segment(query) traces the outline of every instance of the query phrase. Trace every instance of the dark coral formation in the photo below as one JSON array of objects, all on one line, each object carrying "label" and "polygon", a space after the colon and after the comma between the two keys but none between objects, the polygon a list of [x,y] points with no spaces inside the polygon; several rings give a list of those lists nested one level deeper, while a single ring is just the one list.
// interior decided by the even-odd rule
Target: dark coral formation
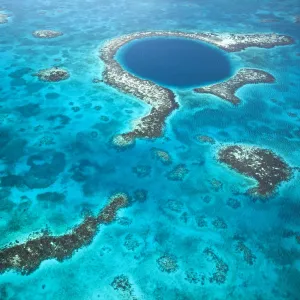
[{"label": "dark coral formation", "polygon": [[214,262],[216,267],[215,271],[209,279],[210,282],[214,282],[218,284],[224,284],[226,280],[229,269],[228,265],[210,248],[206,248],[204,251],[204,254],[206,254],[209,260]]},{"label": "dark coral formation", "polygon": [[53,192],[45,192],[47,193],[42,193],[37,195],[37,200],[40,201],[44,201],[48,202],[59,203],[64,202],[66,197],[65,196],[63,193]]},{"label": "dark coral formation", "polygon": [[171,170],[171,171],[167,173],[167,177],[169,180],[176,181],[183,181],[186,176],[189,172],[189,170],[187,169],[185,164],[180,164],[176,166]]},{"label": "dark coral formation", "polygon": [[249,84],[268,83],[272,83],[276,80],[272,75],[264,71],[255,69],[241,69],[231,78],[227,81],[200,88],[193,90],[198,93],[205,93],[212,94],[232,103],[232,104],[236,105],[240,103],[240,99],[235,95],[236,91],[243,86]]},{"label": "dark coral formation", "polygon": [[232,145],[221,148],[218,154],[218,160],[221,162],[226,164],[241,174],[254,178],[258,181],[258,187],[250,190],[253,193],[260,195],[266,195],[273,192],[281,182],[289,180],[292,174],[292,170],[283,159],[278,156],[270,150],[252,146],[238,145]]},{"label": "dark coral formation", "polygon": [[174,255],[166,254],[164,255],[163,255],[157,259],[157,263],[159,267],[159,268],[162,272],[171,273],[175,272],[178,268],[177,258]]},{"label": "dark coral formation", "polygon": [[108,203],[100,212],[97,216],[88,215],[81,223],[69,232],[63,235],[55,236],[46,231],[42,233],[39,237],[34,238],[30,238],[25,242],[21,244],[9,245],[0,250],[0,273],[10,270],[15,270],[23,274],[29,274],[36,270],[43,261],[50,259],[56,259],[60,262],[70,257],[79,249],[90,244],[97,233],[100,225],[103,224],[108,224],[114,221],[118,210],[128,205],[128,195],[121,193],[112,196]]},{"label": "dark coral formation", "polygon": [[221,190],[223,187],[223,183],[220,181],[214,178],[213,179],[209,181],[211,185],[213,190],[217,192]]},{"label": "dark coral formation", "polygon": [[138,240],[138,239],[133,236],[133,235],[129,233],[125,237],[124,244],[123,244],[125,248],[129,251],[135,251],[141,244]]},{"label": "dark coral formation", "polygon": [[215,144],[215,140],[212,138],[208,136],[204,135],[199,135],[195,138],[202,143],[207,143],[212,145]]},{"label": "dark coral formation", "polygon": [[252,265],[253,265],[256,259],[256,257],[252,252],[242,241],[238,241],[237,246],[236,244],[236,249],[237,251],[242,253],[243,255],[244,260],[247,264]]},{"label": "dark coral formation", "polygon": [[68,79],[70,76],[68,71],[64,69],[56,67],[52,67],[52,68],[40,70],[37,74],[34,74],[34,76],[37,76],[41,81],[50,82],[56,82]]},{"label": "dark coral formation", "polygon": [[228,227],[226,223],[223,218],[219,217],[216,218],[212,221],[212,225],[217,229],[226,229]]},{"label": "dark coral formation", "polygon": [[38,38],[45,39],[55,38],[63,35],[63,33],[59,31],[49,30],[37,30],[32,33],[34,37]]},{"label": "dark coral formation", "polygon": [[151,172],[151,166],[145,165],[137,165],[137,166],[132,168],[133,173],[135,173],[139,178],[143,178],[149,176]]},{"label": "dark coral formation", "polygon": [[164,165],[170,165],[172,163],[172,159],[170,155],[167,151],[157,148],[152,148],[151,150],[153,158],[157,159],[158,160]]},{"label": "dark coral formation", "polygon": [[193,269],[190,269],[185,272],[185,280],[192,284],[196,284],[200,283],[202,285],[206,284],[205,283],[205,275],[198,272]]},{"label": "dark coral formation", "polygon": [[226,204],[230,207],[234,209],[237,209],[241,207],[241,202],[238,200],[234,198],[229,198],[226,202]]},{"label": "dark coral formation", "polygon": [[133,192],[133,201],[141,202],[145,202],[147,200],[148,196],[148,191],[144,189],[138,189]]},{"label": "dark coral formation", "polygon": [[126,275],[122,274],[123,275],[116,276],[112,282],[111,285],[112,286],[114,290],[118,291],[121,295],[127,299],[130,299],[137,300],[136,296],[134,294],[134,290],[133,286],[130,282],[128,277]]}]

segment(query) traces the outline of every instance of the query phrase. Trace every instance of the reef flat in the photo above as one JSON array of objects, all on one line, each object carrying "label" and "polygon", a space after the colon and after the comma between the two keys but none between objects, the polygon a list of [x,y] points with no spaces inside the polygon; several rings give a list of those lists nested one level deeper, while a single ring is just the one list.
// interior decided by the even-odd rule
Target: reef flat
[{"label": "reef flat", "polygon": [[240,104],[240,98],[234,95],[238,89],[243,86],[249,84],[267,83],[271,83],[275,82],[275,78],[270,74],[264,71],[255,69],[249,69],[245,68],[239,70],[234,76],[226,81],[208,86],[200,88],[194,89],[194,92],[199,93],[203,93],[212,94],[221,98],[235,105]]},{"label": "reef flat", "polygon": [[2,13],[0,11],[0,24],[4,24],[8,22],[8,15],[4,13]]},{"label": "reef flat", "polygon": [[44,260],[52,259],[56,259],[60,262],[72,256],[74,252],[82,247],[90,244],[98,231],[99,225],[104,224],[108,224],[114,221],[118,210],[128,205],[128,195],[121,193],[117,193],[111,197],[108,203],[100,212],[97,216],[86,216],[83,222],[64,235],[58,236],[52,236],[45,230],[40,237],[30,238],[24,243],[5,247],[0,250],[0,274],[10,270],[15,270],[23,274],[29,274],[36,270]]},{"label": "reef flat", "polygon": [[193,33],[174,31],[151,31],[147,32],[139,32],[126,35],[115,38],[106,42],[100,51],[100,57],[105,64],[105,68],[103,74],[103,81],[107,84],[115,88],[124,93],[133,95],[148,104],[151,108],[150,113],[142,118],[135,120],[132,131],[116,136],[111,142],[118,147],[126,147],[133,144],[135,138],[153,138],[161,135],[167,116],[171,114],[178,106],[175,95],[170,89],[161,86],[151,81],[141,79],[131,74],[122,68],[115,58],[117,51],[123,46],[133,40],[152,37],[173,37],[186,38],[209,43],[227,52],[233,52],[240,51],[249,47],[271,48],[276,46],[287,45],[294,43],[293,39],[289,36],[274,34],[225,34],[203,33]]},{"label": "reef flat", "polygon": [[285,161],[270,150],[252,146],[240,145],[231,145],[220,149],[218,153],[218,160],[240,173],[255,179],[258,183],[257,187],[250,190],[252,193],[265,196],[273,192],[281,182],[289,180],[292,174],[292,170]]},{"label": "reef flat", "polygon": [[55,38],[63,35],[63,33],[59,31],[49,30],[37,30],[32,33],[34,37],[44,39]]}]

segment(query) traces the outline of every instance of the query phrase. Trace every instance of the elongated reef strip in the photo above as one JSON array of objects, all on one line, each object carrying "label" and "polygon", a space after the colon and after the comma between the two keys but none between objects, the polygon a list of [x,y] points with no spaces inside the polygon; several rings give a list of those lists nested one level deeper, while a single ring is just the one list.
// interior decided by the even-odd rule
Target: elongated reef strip
[{"label": "elongated reef strip", "polygon": [[5,247],[0,250],[0,274],[10,270],[15,270],[23,274],[29,274],[36,270],[43,261],[50,259],[56,259],[60,262],[68,258],[72,257],[73,253],[79,249],[90,244],[97,233],[100,225],[103,224],[108,224],[114,221],[118,210],[128,205],[128,195],[121,193],[119,193],[112,196],[107,204],[100,212],[97,216],[87,216],[80,224],[64,235],[56,236],[49,235],[49,233],[45,232],[40,236],[35,238],[30,238],[24,243]]},{"label": "elongated reef strip", "polygon": [[270,74],[264,71],[255,69],[249,69],[245,68],[239,70],[234,76],[226,81],[208,86],[198,88],[193,90],[197,93],[205,93],[212,94],[232,103],[232,104],[236,105],[240,103],[240,99],[235,95],[236,91],[241,87],[248,84],[269,83],[275,82],[275,78]]},{"label": "elongated reef strip", "polygon": [[167,116],[179,106],[175,100],[175,94],[169,89],[158,85],[151,81],[141,79],[124,70],[115,58],[117,51],[124,45],[134,40],[152,37],[179,37],[206,42],[214,45],[228,52],[233,52],[242,50],[250,47],[271,48],[277,46],[295,43],[292,38],[288,36],[275,34],[225,34],[203,33],[194,33],[171,31],[150,31],[148,32],[139,32],[126,35],[115,38],[106,42],[100,52],[100,57],[106,65],[103,74],[103,79],[106,84],[116,88],[123,93],[130,94],[140,99],[151,107],[150,113],[142,118],[135,120],[132,131],[116,136],[112,142],[119,147],[127,147],[133,144],[136,138],[150,138],[159,137],[162,133]]},{"label": "elongated reef strip", "polygon": [[32,33],[34,37],[44,39],[49,39],[58,37],[63,35],[63,33],[59,31],[49,30],[37,30]]},{"label": "elongated reef strip", "polygon": [[288,181],[291,177],[292,173],[291,169],[285,161],[270,150],[252,146],[240,145],[232,145],[221,148],[218,154],[218,160],[223,163],[224,163],[236,171],[246,176],[253,178],[258,182],[258,186],[250,191],[255,194],[265,196],[273,192],[280,183],[284,181]]}]

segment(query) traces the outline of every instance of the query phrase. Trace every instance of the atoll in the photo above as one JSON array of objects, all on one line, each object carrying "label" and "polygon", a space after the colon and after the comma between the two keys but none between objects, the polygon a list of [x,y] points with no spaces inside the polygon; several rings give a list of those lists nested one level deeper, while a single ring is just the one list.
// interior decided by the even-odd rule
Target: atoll
[{"label": "atoll", "polygon": [[177,260],[175,256],[169,254],[165,254],[157,259],[157,263],[159,267],[159,268],[162,272],[171,273],[175,272],[178,268]]},{"label": "atoll", "polygon": [[231,146],[226,146],[220,149],[218,153],[218,160],[223,163],[224,163],[236,171],[244,175],[254,178],[258,183],[258,187],[250,190],[251,193],[262,195],[266,195],[273,192],[280,183],[284,181],[288,181],[292,175],[292,171],[285,161],[270,150],[252,146],[242,145],[229,145]]},{"label": "atoll", "polygon": [[4,24],[8,22],[8,15],[4,13],[2,13],[0,11],[0,24]]},{"label": "atoll", "polygon": [[57,67],[52,67],[52,68],[40,70],[37,74],[34,74],[34,76],[37,76],[41,81],[52,82],[56,82],[68,79],[70,76],[68,72],[68,71],[65,70]]},{"label": "atoll", "polygon": [[63,33],[59,31],[49,30],[37,30],[32,33],[34,37],[39,38],[46,39],[55,38],[63,35]]},{"label": "atoll", "polygon": [[118,210],[128,205],[128,196],[123,193],[119,193],[112,196],[107,204],[100,212],[97,216],[88,215],[79,225],[74,227],[71,231],[59,236],[53,236],[47,231],[41,232],[40,236],[32,238],[29,236],[28,240],[24,243],[6,246],[0,250],[0,273],[10,270],[15,270],[23,274],[29,274],[36,270],[43,261],[50,259],[56,259],[60,262],[70,257],[79,249],[90,244],[97,233],[100,225],[103,224],[108,224],[115,220]]},{"label": "atoll", "polygon": [[151,109],[149,114],[135,121],[132,131],[121,135],[123,140],[130,140],[131,142],[137,138],[152,138],[159,137],[162,133],[166,119],[174,110],[178,108],[178,104],[175,99],[175,94],[168,88],[162,87],[151,81],[141,79],[126,71],[122,67],[115,58],[117,51],[126,44],[134,40],[152,37],[175,37],[186,38],[209,43],[214,45],[228,52],[240,51],[249,47],[271,48],[276,46],[287,45],[294,43],[293,39],[289,36],[274,34],[225,34],[203,33],[194,33],[174,31],[151,31],[147,32],[139,32],[126,35],[115,38],[106,42],[100,52],[100,57],[105,64],[105,68],[103,74],[103,82],[115,88],[124,93],[133,95],[149,105]]},{"label": "atoll", "polygon": [[235,95],[236,91],[241,87],[248,84],[269,83],[275,82],[275,78],[270,74],[264,71],[255,69],[245,69],[240,70],[231,78],[226,81],[208,86],[200,88],[194,89],[195,93],[205,93],[214,95],[232,103],[232,104],[236,105],[240,103],[240,99]]}]

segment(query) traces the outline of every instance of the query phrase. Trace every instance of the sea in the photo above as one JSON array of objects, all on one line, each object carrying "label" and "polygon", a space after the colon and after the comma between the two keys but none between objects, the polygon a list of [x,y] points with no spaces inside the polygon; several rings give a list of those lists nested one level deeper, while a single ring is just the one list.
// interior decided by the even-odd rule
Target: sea
[{"label": "sea", "polygon": [[[300,300],[300,6],[299,0],[213,0],[209,1],[199,0],[105,0],[0,0],[0,12],[9,15],[7,24],[0,24],[0,250],[28,240],[33,233],[48,230],[53,235],[63,235],[82,222],[87,214],[97,215],[114,193],[127,193],[131,198],[130,205],[118,211],[114,222],[100,227],[91,244],[84,246],[62,261],[44,260],[35,271],[25,275],[17,270],[8,270],[0,275],[0,300],[7,300],[95,300],[134,299],[157,300],[221,300],[225,299],[258,300]],[[205,72],[200,72],[200,82],[191,77],[169,76],[166,70],[161,71],[164,59],[148,74],[134,72],[171,88],[180,107],[167,118],[162,136],[150,139],[137,139],[132,147],[118,149],[112,143],[113,136],[131,130],[133,121],[149,113],[149,106],[132,95],[125,94],[101,81],[105,66],[99,55],[102,47],[108,41],[119,36],[136,32],[157,30],[243,34],[276,33],[291,36],[295,44],[267,49],[255,48],[229,53],[222,51],[224,67],[220,78],[208,79],[220,81],[242,68],[257,68],[268,72],[276,78],[275,84],[246,85],[236,92],[242,103],[236,106],[213,95],[194,93],[192,87],[205,82]],[[254,179],[240,174],[217,160],[217,153],[222,146],[240,144],[270,149],[294,169],[292,177],[278,186],[272,194],[264,198],[246,192],[257,184]],[[180,53],[165,57],[169,64],[173,58],[185,70],[211,69],[208,60],[193,64],[188,49]],[[67,69],[71,77],[61,82],[42,82],[35,73],[54,66]],[[52,39],[37,39],[31,33],[43,29],[62,31],[63,35]],[[164,163],[154,155],[158,148],[170,156],[170,163]],[[132,50],[139,59],[140,52],[151,56],[151,48]],[[183,176],[174,179],[172,175],[178,166],[184,169]],[[133,196],[143,190],[148,197],[137,202]],[[32,175],[32,165],[44,166]],[[214,142],[205,142],[200,136],[210,137]],[[140,66],[133,58],[131,67]],[[130,68],[125,62],[121,56],[120,64]],[[172,40],[173,48],[180,42]]]}]

